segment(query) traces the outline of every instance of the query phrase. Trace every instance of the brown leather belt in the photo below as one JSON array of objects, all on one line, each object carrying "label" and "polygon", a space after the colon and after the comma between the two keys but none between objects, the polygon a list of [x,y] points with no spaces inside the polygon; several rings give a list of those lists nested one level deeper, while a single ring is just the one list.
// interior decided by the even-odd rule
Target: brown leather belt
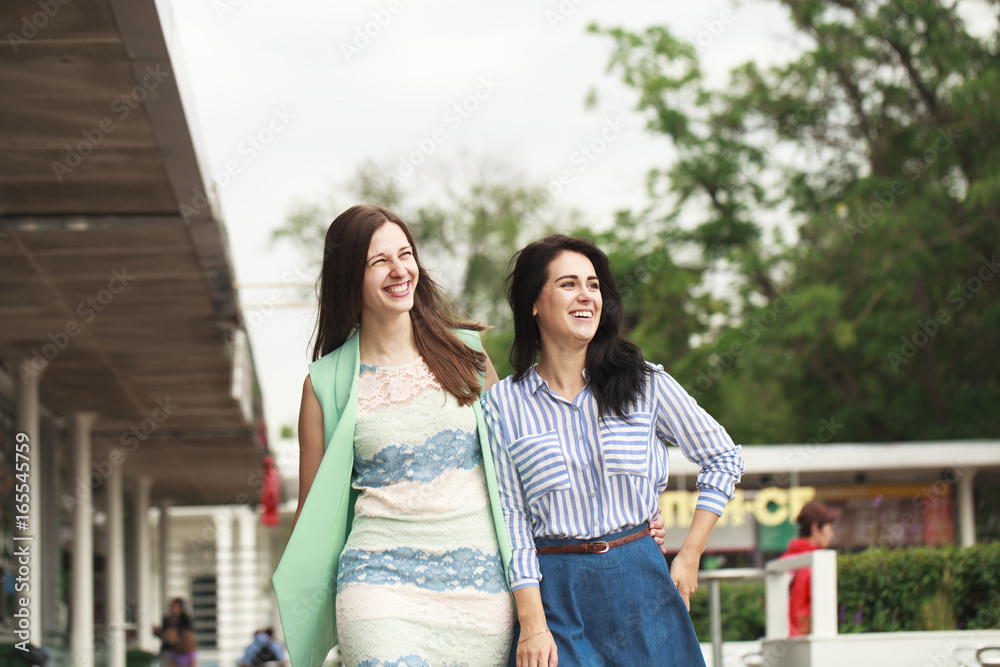
[{"label": "brown leather belt", "polygon": [[583,553],[601,554],[606,552],[613,548],[629,543],[647,536],[649,533],[648,529],[642,529],[623,537],[608,541],[603,541],[589,542],[565,545],[540,547],[536,547],[536,553],[541,555],[550,554]]}]

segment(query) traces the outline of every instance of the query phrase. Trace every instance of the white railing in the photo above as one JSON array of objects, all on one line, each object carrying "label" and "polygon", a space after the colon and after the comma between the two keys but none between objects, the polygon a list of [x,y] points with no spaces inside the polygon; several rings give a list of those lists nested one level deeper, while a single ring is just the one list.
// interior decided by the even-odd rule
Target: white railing
[{"label": "white railing", "polygon": [[710,631],[714,667],[719,667],[723,666],[722,655],[723,634],[722,627],[721,594],[721,581],[725,579],[762,579],[765,575],[765,570],[758,568],[732,568],[704,571],[699,572],[699,581],[708,581],[709,589],[709,609]]},{"label": "white railing", "polygon": [[828,548],[767,562],[765,569],[766,639],[788,638],[788,623],[789,607],[788,572],[806,567],[812,567],[811,586],[811,636],[815,638],[834,638],[838,632],[837,603],[837,569],[836,552]]},{"label": "white railing", "polygon": [[811,605],[812,619],[811,636],[818,638],[829,638],[837,635],[837,572],[836,551],[824,549],[768,562],[765,568],[740,568],[699,571],[699,580],[709,584],[709,614],[713,661],[716,666],[722,666],[721,580],[750,579],[765,579],[766,639],[783,639],[788,637],[789,587],[790,571],[812,566],[811,586],[812,590]]}]

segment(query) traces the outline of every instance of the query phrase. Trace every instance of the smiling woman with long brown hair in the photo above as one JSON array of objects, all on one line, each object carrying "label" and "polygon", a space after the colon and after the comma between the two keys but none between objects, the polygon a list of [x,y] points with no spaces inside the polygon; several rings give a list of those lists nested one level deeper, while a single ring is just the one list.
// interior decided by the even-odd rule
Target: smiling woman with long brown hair
[{"label": "smiling woman with long brown hair", "polygon": [[505,576],[509,549],[478,397],[497,378],[478,338],[483,327],[452,316],[439,289],[420,264],[412,235],[396,214],[377,206],[354,206],[336,218],[327,232],[320,286],[320,312],[312,364],[304,384],[299,420],[300,490],[293,532],[273,580],[292,667],[316,667],[336,643],[346,665],[433,664],[503,665],[506,661],[513,626],[513,606]]}]

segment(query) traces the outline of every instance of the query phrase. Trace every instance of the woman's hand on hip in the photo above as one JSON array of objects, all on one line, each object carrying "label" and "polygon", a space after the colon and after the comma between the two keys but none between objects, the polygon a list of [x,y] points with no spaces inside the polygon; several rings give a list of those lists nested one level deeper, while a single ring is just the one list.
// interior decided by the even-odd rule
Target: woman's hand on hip
[{"label": "woman's hand on hip", "polygon": [[649,520],[649,532],[660,549],[661,553],[666,554],[665,539],[665,522],[659,509],[652,519]]}]

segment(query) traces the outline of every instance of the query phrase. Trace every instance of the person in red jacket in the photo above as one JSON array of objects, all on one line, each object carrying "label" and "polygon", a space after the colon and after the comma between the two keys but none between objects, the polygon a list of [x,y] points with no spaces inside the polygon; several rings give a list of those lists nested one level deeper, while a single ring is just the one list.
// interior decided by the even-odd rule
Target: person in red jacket
[{"label": "person in red jacket", "polygon": [[[783,558],[805,553],[815,550],[828,548],[835,536],[833,522],[842,512],[819,502],[810,501],[804,505],[796,520],[799,526],[799,537],[791,540]],[[811,618],[811,568],[807,567],[795,571],[790,588],[789,601],[789,636],[792,637],[810,634]]]}]

